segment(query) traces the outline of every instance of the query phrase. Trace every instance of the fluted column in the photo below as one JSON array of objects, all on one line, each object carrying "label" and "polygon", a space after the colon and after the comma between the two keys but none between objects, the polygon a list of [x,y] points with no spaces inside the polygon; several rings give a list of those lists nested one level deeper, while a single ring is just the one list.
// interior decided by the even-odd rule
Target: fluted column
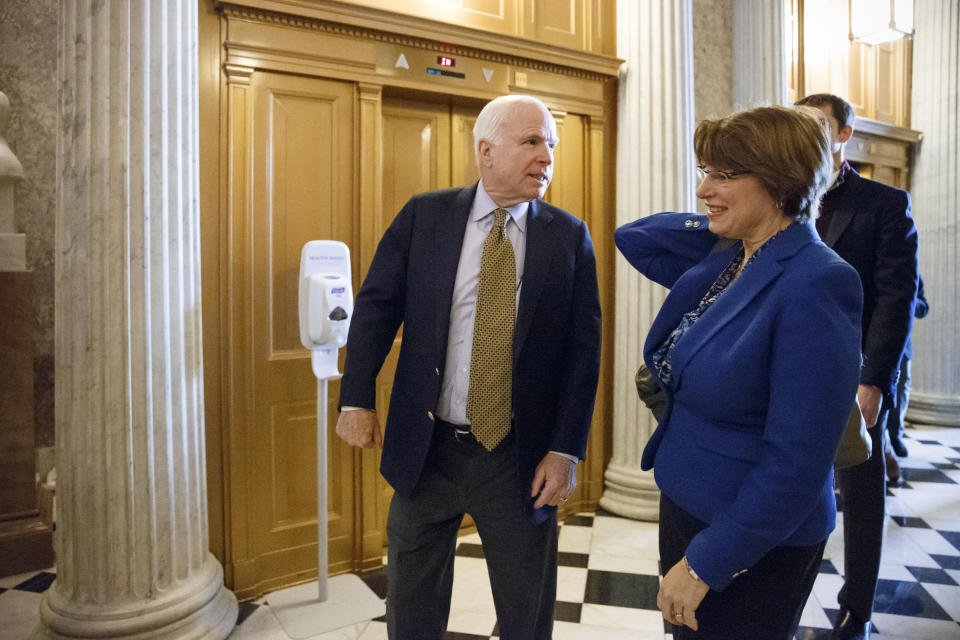
[{"label": "fluted column", "polygon": [[924,279],[925,294],[931,306],[928,317],[915,322],[913,336],[913,386],[907,419],[914,422],[960,427],[960,316],[960,297],[957,286],[957,275],[960,268],[960,227],[956,224],[960,201],[960,134],[956,126],[960,118],[960,55],[956,44],[960,41],[960,0],[926,0],[915,4],[915,37],[913,41],[913,76],[912,127],[925,133],[916,155],[912,182],[913,212],[919,232],[920,272]]},{"label": "fluted column", "polygon": [[734,0],[734,53],[733,94],[735,111],[763,105],[783,105],[786,101],[787,93],[786,70],[786,40],[785,35],[786,23],[783,0]]},{"label": "fluted column", "polygon": [[56,219],[56,439],[58,476],[57,577],[42,601],[37,638],[225,638],[234,628],[238,608],[233,594],[224,588],[222,568],[208,550],[201,345],[198,162],[197,6],[192,0],[66,0],[60,4],[60,138],[58,146],[58,205]]},{"label": "fluted column", "polygon": [[[654,0],[618,0],[618,56],[626,61],[621,69],[618,105],[617,176],[617,225],[664,210],[695,211],[695,166],[692,150],[693,113],[692,24],[691,0],[662,3]],[[613,428],[613,457],[605,473],[605,490],[599,504],[605,509],[624,516],[653,520],[658,518],[659,494],[651,472],[640,471],[640,455],[655,426],[651,413],[640,402],[633,384],[634,371],[642,361],[643,340],[665,296],[665,290],[639,275],[622,257],[616,259],[616,295]]]}]

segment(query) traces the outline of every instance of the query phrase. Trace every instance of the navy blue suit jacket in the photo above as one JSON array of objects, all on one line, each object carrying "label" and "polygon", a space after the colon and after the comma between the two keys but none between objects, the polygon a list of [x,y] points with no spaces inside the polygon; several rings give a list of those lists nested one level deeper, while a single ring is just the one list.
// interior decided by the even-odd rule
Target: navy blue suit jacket
[{"label": "navy blue suit jacket", "polygon": [[[715,590],[723,590],[740,570],[749,569],[773,547],[813,545],[825,539],[836,524],[832,464],[856,391],[859,377],[861,288],[856,272],[821,242],[810,224],[792,224],[770,243],[682,337],[672,353],[672,385],[663,385],[667,400],[664,416],[645,448],[640,465],[645,469],[653,467],[658,487],[679,506],[708,525],[688,546],[686,554],[692,567]],[[685,313],[692,310],[741,248],[739,240],[721,251],[704,215],[659,213],[617,229],[616,244],[628,261],[647,277],[671,289],[647,336],[643,357],[653,372],[651,354],[668,338]]]},{"label": "navy blue suit jacket", "polygon": [[917,257],[918,251],[918,236],[910,211],[910,198],[907,192],[860,176],[849,167],[844,174],[844,182],[824,195],[823,206],[832,209],[832,218],[823,241],[856,269],[861,278],[864,294],[862,323],[864,360],[861,383],[879,387],[889,401],[896,402],[896,388],[901,360],[912,326],[918,283]]},{"label": "navy blue suit jacket", "polygon": [[[451,303],[463,237],[477,185],[417,195],[408,201],[384,234],[358,296],[349,333],[339,405],[375,408],[375,379],[402,323],[402,341],[389,407],[380,472],[399,494],[413,495],[429,449],[445,365]],[[512,399],[521,491],[528,495],[536,466],[550,450],[584,458],[599,372],[601,322],[595,259],[586,223],[543,201],[534,200],[528,209],[525,263],[515,326]],[[547,507],[532,515],[535,522],[547,516]]]}]

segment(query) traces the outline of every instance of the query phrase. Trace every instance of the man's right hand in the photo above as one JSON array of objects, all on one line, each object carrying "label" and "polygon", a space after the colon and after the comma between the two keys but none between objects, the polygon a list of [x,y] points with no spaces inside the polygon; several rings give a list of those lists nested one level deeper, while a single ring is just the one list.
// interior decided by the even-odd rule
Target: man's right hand
[{"label": "man's right hand", "polygon": [[363,409],[341,411],[336,427],[336,434],[350,445],[365,448],[378,447],[382,448],[383,440],[382,432],[376,412],[371,410]]},{"label": "man's right hand", "polygon": [[858,388],[858,400],[863,417],[867,428],[871,428],[875,426],[879,415],[883,397],[882,391],[878,386],[862,384]]}]

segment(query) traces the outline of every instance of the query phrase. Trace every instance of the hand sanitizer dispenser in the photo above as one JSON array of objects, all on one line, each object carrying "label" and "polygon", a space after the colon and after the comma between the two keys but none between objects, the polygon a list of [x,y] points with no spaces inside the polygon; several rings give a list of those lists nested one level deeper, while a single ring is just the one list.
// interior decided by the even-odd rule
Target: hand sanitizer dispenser
[{"label": "hand sanitizer dispenser", "polygon": [[340,377],[337,364],[337,350],[346,344],[350,320],[353,310],[353,296],[349,250],[346,244],[336,241],[320,240],[307,242],[302,249],[299,286],[299,318],[301,342],[311,353],[313,372],[320,379],[336,379]]},{"label": "hand sanitizer dispenser", "polygon": [[353,297],[349,248],[342,242],[322,240],[307,242],[302,249],[299,279],[299,325],[302,344],[311,352],[312,370],[317,379],[317,476],[318,576],[317,585],[304,584],[271,593],[269,605],[289,637],[306,638],[382,616],[385,612],[384,602],[356,575],[348,573],[328,578],[328,525],[327,446],[328,382],[340,378],[337,359],[339,348],[346,345],[350,321],[353,311]]}]

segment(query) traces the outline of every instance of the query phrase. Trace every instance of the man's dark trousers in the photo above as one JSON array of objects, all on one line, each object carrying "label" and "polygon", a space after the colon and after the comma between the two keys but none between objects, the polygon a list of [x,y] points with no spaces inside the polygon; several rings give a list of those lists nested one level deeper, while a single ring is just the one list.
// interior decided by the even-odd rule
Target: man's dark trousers
[{"label": "man's dark trousers", "polygon": [[388,518],[388,574],[387,617],[390,640],[442,640],[449,615],[457,533],[464,513],[472,515],[481,538],[496,608],[500,637],[504,640],[539,640],[552,638],[557,568],[557,524],[555,514],[536,526],[530,521],[526,497],[518,479],[515,446],[512,434],[490,453],[470,435],[457,435],[451,425],[438,421],[425,469],[412,497],[393,495]]},{"label": "man's dark trousers", "polygon": [[870,458],[862,464],[835,472],[842,500],[844,539],[844,585],[838,595],[838,603],[849,610],[861,621],[867,622],[871,617],[882,551],[882,538],[874,532],[882,531],[885,514],[886,476],[883,437],[891,407],[889,398],[885,397],[875,426],[868,429],[872,442],[872,453]]}]

